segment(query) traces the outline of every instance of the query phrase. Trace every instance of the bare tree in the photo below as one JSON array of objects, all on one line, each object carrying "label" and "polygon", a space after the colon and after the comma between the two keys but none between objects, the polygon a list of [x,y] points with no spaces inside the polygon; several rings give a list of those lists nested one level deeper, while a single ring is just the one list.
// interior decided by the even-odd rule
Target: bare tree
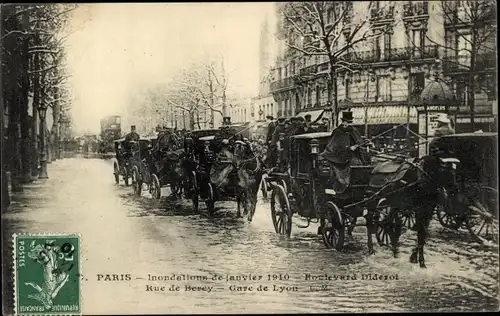
[{"label": "bare tree", "polygon": [[[493,0],[472,0],[470,1],[440,1],[439,6],[445,26],[444,43],[437,43],[427,35],[428,40],[443,47],[446,52],[443,65],[445,74],[452,74],[451,81],[458,86],[462,86],[465,91],[457,90],[458,98],[465,101],[470,112],[471,128],[475,129],[474,123],[476,102],[476,93],[485,92],[490,100],[496,96],[496,84],[495,75],[497,67],[495,62],[496,58],[497,18],[496,13],[498,4]],[[462,99],[465,94],[465,100]]]},{"label": "bare tree", "polygon": [[[369,23],[373,17],[388,16],[393,15],[393,7],[389,5],[381,7],[378,1],[367,1],[360,3],[360,7],[354,10],[352,1],[312,1],[310,2],[290,2],[280,4],[279,9],[282,21],[281,25],[278,29],[279,36],[286,39],[286,44],[292,56],[299,60],[296,66],[306,67],[310,64],[316,65],[320,59],[326,60],[328,67],[327,76],[328,101],[332,106],[333,121],[337,122],[338,115],[337,76],[338,71],[346,71],[355,72],[359,67],[352,57],[356,50],[365,45],[369,40],[377,38],[390,31],[394,25],[388,24],[381,24],[375,27]],[[306,81],[315,76],[316,70],[298,77],[299,81]]]}]

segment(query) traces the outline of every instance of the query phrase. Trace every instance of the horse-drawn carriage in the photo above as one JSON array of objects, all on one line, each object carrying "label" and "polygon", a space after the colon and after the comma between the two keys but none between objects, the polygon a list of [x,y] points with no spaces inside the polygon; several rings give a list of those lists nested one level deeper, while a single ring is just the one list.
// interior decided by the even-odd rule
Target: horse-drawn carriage
[{"label": "horse-drawn carriage", "polygon": [[154,145],[156,141],[156,136],[152,136],[148,137],[142,137],[137,141],[131,141],[131,156],[130,160],[132,185],[136,196],[141,196],[143,185],[147,185],[149,193],[155,198],[159,198],[160,194],[160,183],[158,177],[154,172],[154,167],[151,153],[151,149]]},{"label": "horse-drawn carriage", "polygon": [[[260,167],[259,161],[249,153],[252,150],[248,148],[248,144],[240,140],[231,140],[230,149],[219,152],[215,152],[213,147],[216,136],[221,130],[217,129],[193,131],[191,137],[187,138],[186,145],[189,149],[187,152],[188,161],[187,165],[189,169],[188,178],[189,195],[193,202],[194,209],[198,210],[200,198],[205,202],[210,217],[214,214],[216,201],[229,200],[237,199],[238,207],[238,215],[241,215],[241,206],[244,210],[244,213],[248,215],[248,219],[252,220],[256,205],[256,191],[253,195],[251,188],[259,186],[253,184],[252,178]],[[246,127],[235,128],[232,126],[233,133],[231,137],[236,137]],[[247,172],[243,178],[248,182],[242,183],[242,172]],[[248,163],[253,164],[250,169],[246,168]]]},{"label": "horse-drawn carriage", "polygon": [[[290,236],[292,228],[292,218],[295,212],[308,221],[307,226],[297,226],[303,228],[308,227],[313,220],[320,225],[318,233],[322,235],[323,242],[327,248],[335,248],[339,250],[343,247],[345,232],[345,228],[350,226],[351,218],[361,216],[357,212],[363,211],[360,207],[349,211],[343,210],[343,206],[353,201],[362,199],[368,185],[369,174],[373,166],[351,166],[351,184],[342,194],[338,194],[329,187],[331,173],[329,165],[318,157],[319,153],[323,151],[329,140],[332,133],[324,132],[316,132],[290,136],[288,153],[284,160],[288,163],[289,169],[282,170],[272,172],[266,177],[267,187],[272,188],[271,199],[271,212],[275,231],[279,234]],[[278,145],[280,154],[285,152],[282,144],[283,136]]]},{"label": "horse-drawn carriage", "polygon": [[161,188],[169,185],[173,195],[177,197],[181,193],[184,178],[183,159],[186,151],[182,147],[182,140],[174,133],[170,131],[161,131],[153,142],[150,151],[151,158],[152,160],[150,172],[154,175],[154,184],[158,187],[154,191],[154,198],[160,199],[161,195]]},{"label": "horse-drawn carriage", "polygon": [[457,169],[457,178],[458,188],[457,192],[445,192],[443,207],[437,208],[437,216],[440,223],[445,227],[455,229],[465,226],[472,235],[480,242],[490,241],[494,240],[498,243],[498,189],[497,180],[498,176],[497,161],[497,151],[498,133],[464,133],[445,136],[437,139],[431,143],[430,150],[433,155],[445,155],[459,159],[460,163]]},{"label": "horse-drawn carriage", "polygon": [[131,177],[130,154],[125,148],[125,139],[123,138],[114,141],[115,157],[113,164],[113,170],[114,178],[117,185],[122,175],[125,185],[129,186],[129,178]]},{"label": "horse-drawn carriage", "polygon": [[[332,165],[320,155],[332,137],[330,133],[321,132],[290,136],[287,143],[285,137],[281,137],[278,146],[281,156],[279,161],[284,162],[286,166],[278,166],[278,172],[271,171],[266,179],[271,190],[271,212],[275,231],[279,234],[290,236],[292,228],[292,218],[295,212],[308,220],[307,226],[298,226],[302,228],[308,227],[312,220],[320,224],[317,234],[321,234],[326,248],[341,250],[344,244],[346,229],[351,228],[357,217],[365,216],[368,235],[368,250],[373,253],[372,234],[376,234],[381,244],[381,236],[385,233],[389,236],[394,254],[397,255],[398,240],[401,233],[402,210],[415,211],[418,234],[418,245],[412,253],[411,262],[419,262],[424,268],[423,243],[425,239],[425,229],[432,216],[439,190],[445,188],[450,190],[454,185],[454,168],[460,162],[456,159],[445,155],[439,157],[433,156],[426,156],[419,159],[395,155],[387,155],[384,160],[375,164],[365,162],[364,165],[351,165],[346,169],[351,180],[345,190],[336,192],[333,179]],[[288,150],[283,147],[282,143],[287,144]]]}]

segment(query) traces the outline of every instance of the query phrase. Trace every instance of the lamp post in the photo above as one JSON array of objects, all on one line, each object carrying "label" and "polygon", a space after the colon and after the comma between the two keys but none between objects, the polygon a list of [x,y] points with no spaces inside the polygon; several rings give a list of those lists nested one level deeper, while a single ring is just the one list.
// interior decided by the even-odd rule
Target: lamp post
[{"label": "lamp post", "polygon": [[40,121],[39,132],[40,130],[40,166],[39,179],[48,179],[47,168],[47,164],[45,146],[46,146],[45,141],[45,121],[47,109],[47,107],[43,105],[38,106],[38,110]]}]

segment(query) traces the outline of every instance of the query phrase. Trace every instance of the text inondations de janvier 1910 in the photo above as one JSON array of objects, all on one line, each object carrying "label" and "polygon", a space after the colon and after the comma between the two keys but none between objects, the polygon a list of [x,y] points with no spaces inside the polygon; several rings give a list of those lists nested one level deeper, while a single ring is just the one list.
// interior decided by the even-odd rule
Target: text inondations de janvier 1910
[{"label": "text inondations de janvier 1910", "polygon": [[158,275],[148,274],[144,276],[132,274],[97,274],[96,280],[100,282],[144,282],[144,290],[147,292],[199,292],[212,293],[224,291],[235,292],[271,292],[280,293],[306,291],[327,291],[334,286],[336,282],[394,282],[400,280],[399,274],[383,274],[368,272],[370,273],[336,274],[312,273],[295,274],[291,275],[286,273],[282,274],[238,274],[216,273],[203,275],[185,274],[180,274]]}]

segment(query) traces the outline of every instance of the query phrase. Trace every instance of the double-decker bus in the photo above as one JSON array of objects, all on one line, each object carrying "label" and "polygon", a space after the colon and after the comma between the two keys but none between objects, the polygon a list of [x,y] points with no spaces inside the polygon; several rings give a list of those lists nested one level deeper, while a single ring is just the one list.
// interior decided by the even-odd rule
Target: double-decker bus
[{"label": "double-decker bus", "polygon": [[107,116],[101,119],[100,123],[101,127],[101,131],[100,135],[101,143],[98,150],[102,153],[109,152],[113,151],[113,141],[121,138],[121,117],[116,115],[111,116]]}]

